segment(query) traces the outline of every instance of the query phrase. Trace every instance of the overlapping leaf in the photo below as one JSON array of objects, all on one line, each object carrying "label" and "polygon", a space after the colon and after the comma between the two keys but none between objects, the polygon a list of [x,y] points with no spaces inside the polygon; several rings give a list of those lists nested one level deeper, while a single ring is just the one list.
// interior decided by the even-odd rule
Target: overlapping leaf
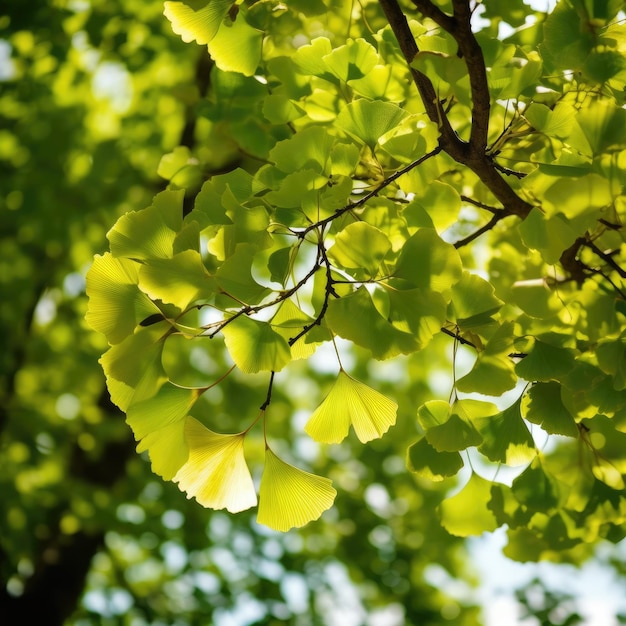
[{"label": "overlapping leaf", "polygon": [[381,437],[395,423],[398,404],[377,391],[354,379],[341,369],[336,381],[324,400],[311,416],[305,427],[305,431],[315,440],[324,443],[339,443],[347,436],[351,423],[357,436],[362,443]]},{"label": "overlapping leaf", "polygon": [[192,417],[187,417],[184,432],[189,452],[188,459],[172,479],[189,498],[194,497],[201,506],[218,510],[225,509],[232,513],[240,512],[256,505],[257,499],[253,482],[244,457],[244,434],[220,434],[212,431]]},{"label": "overlapping leaf", "polygon": [[265,455],[265,466],[261,480],[257,521],[275,530],[283,531],[303,526],[309,522],[317,519],[332,506],[337,492],[332,486],[331,480],[299,469],[283,461],[268,448]]}]

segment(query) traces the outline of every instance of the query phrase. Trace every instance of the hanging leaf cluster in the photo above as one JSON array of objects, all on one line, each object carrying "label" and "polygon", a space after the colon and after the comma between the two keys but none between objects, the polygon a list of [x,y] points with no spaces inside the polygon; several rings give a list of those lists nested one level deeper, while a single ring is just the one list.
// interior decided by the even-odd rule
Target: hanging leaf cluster
[{"label": "hanging leaf cluster", "polygon": [[[108,233],[110,251],[96,258],[88,275],[88,323],[111,344],[101,360],[113,401],[124,410],[141,451],[148,451],[153,470],[207,507],[237,512],[258,505],[258,521],[280,531],[302,526],[332,506],[336,493],[330,481],[280,459],[267,431],[272,421],[272,393],[284,370],[328,343],[337,352],[336,379],[307,420],[304,431],[319,444],[339,444],[352,430],[362,444],[392,433],[398,414],[413,416],[417,434],[407,453],[408,468],[420,479],[442,481],[458,475],[472,448],[488,469],[504,465],[520,468],[511,485],[489,480],[473,469],[468,484],[440,505],[442,524],[452,534],[468,536],[508,525],[511,557],[535,560],[598,538],[621,540],[626,519],[626,324],[624,216],[626,209],[626,40],[621,3],[577,3],[561,0],[542,26],[522,24],[504,39],[472,22],[469,3],[414,2],[417,9],[404,15],[395,0],[366,3],[363,15],[351,2],[356,37],[313,33],[313,17],[331,9],[323,2],[233,4],[227,0],[166,1],[164,14],[183,41],[206,45],[212,59],[211,90],[199,110],[207,122],[229,133],[246,166],[209,176],[198,190],[184,171],[202,169],[202,155],[212,147],[179,148],[164,157],[158,172],[170,182],[149,207],[123,215]],[[450,401],[433,398],[418,407],[403,407],[351,374],[340,360],[347,341],[370,360],[389,360],[432,349],[432,339],[443,335],[472,360],[461,376],[455,358],[450,367]],[[266,378],[267,392],[233,432],[197,416],[202,397],[234,375]],[[204,386],[182,386],[167,369],[167,356],[181,340],[198,347],[223,368]],[[264,454],[263,469],[248,448],[261,429]],[[517,389],[513,402],[494,399]],[[288,32],[300,32],[298,46]]]}]

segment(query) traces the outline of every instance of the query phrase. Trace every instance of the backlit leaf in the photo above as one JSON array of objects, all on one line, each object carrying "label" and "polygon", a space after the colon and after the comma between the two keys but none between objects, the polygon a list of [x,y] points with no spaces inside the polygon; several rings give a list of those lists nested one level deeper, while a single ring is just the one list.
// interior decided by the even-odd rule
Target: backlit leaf
[{"label": "backlit leaf", "polygon": [[269,289],[261,285],[254,280],[251,273],[251,269],[256,251],[255,247],[249,244],[242,243],[237,245],[235,253],[223,262],[215,274],[217,284],[225,294],[230,296],[237,302],[242,302],[250,304],[258,302],[270,293]]},{"label": "backlit leaf", "polygon": [[263,33],[248,24],[240,11],[235,21],[224,23],[215,35],[208,43],[208,49],[218,68],[224,71],[237,72],[251,77],[255,72],[261,59]]},{"label": "backlit leaf", "polygon": [[157,194],[154,198],[151,206],[139,211],[132,211],[120,217],[114,226],[107,234],[110,244],[111,254],[115,257],[126,257],[135,259],[168,258],[173,255],[173,243],[182,226],[182,204],[184,196],[184,190],[171,191],[167,190]]},{"label": "backlit leaf", "polygon": [[186,250],[175,255],[170,259],[151,259],[141,266],[139,274],[139,282],[142,289],[154,300],[160,300],[174,305],[184,311],[189,304],[197,300],[207,299],[211,297],[215,291],[215,280],[210,276],[203,263],[200,254],[194,250]]},{"label": "backlit leaf", "polygon": [[271,327],[269,323],[252,319],[242,314],[236,319],[226,325],[222,330],[228,350],[233,360],[243,373],[256,373],[262,371],[279,371],[291,361],[291,352],[287,341]]},{"label": "backlit leaf", "polygon": [[105,335],[110,344],[116,344],[132,333],[140,321],[160,312],[158,308],[138,287],[138,279],[139,265],[133,261],[121,258],[114,258],[109,252],[101,256],[97,256],[87,274],[86,290],[89,300],[86,320],[93,329]]},{"label": "backlit leaf", "polygon": [[443,294],[462,277],[462,264],[458,253],[453,246],[445,242],[439,237],[434,229],[422,228],[408,239],[401,250],[394,273],[396,277],[405,279],[415,286],[424,289],[429,289]]},{"label": "backlit leaf", "polygon": [[452,452],[438,451],[427,442],[426,438],[420,438],[417,442],[411,445],[408,450],[407,457],[407,465],[409,470],[421,477],[434,481],[440,481],[447,477],[454,476],[463,466],[463,461],[459,452]]},{"label": "backlit leaf", "polygon": [[438,507],[442,525],[450,534],[461,537],[476,536],[495,530],[498,525],[493,513],[487,508],[491,498],[492,483],[480,477],[476,473],[472,473],[470,479],[460,492],[445,501]]},{"label": "backlit leaf", "polygon": [[375,277],[382,262],[391,247],[391,243],[385,234],[378,229],[364,222],[356,222],[347,226],[336,236],[334,245],[328,251],[329,258],[340,267],[350,270],[364,269],[366,278]]},{"label": "backlit leaf", "polygon": [[193,417],[188,417],[185,426],[185,437],[189,450],[188,460],[178,471],[172,480],[177,483],[180,489],[186,492],[188,498],[194,497],[201,506],[217,510],[225,509],[232,513],[240,512],[256,505],[257,499],[253,482],[244,457],[244,434],[221,434],[211,431]]},{"label": "backlit leaf", "polygon": [[319,518],[323,512],[331,507],[337,492],[332,486],[331,480],[299,469],[281,460],[268,447],[265,454],[265,466],[261,480],[259,498],[258,522],[278,531],[286,531],[295,527],[301,527],[311,521]]},{"label": "backlit leaf", "polygon": [[217,33],[232,4],[232,0],[185,0],[181,1],[165,1],[164,6],[164,14],[171,23],[173,31],[180,36],[187,43],[195,41],[199,44],[208,44]]},{"label": "backlit leaf", "polygon": [[564,405],[562,399],[562,393],[569,393],[556,382],[535,383],[522,398],[522,411],[525,418],[532,423],[539,424],[546,432],[574,437],[578,436],[578,429],[572,415]]},{"label": "backlit leaf", "polygon": [[334,49],[328,54],[323,57],[324,62],[329,71],[341,80],[345,82],[361,78],[367,75],[374,67],[378,61],[378,54],[376,50],[373,46],[363,39],[360,38],[355,40],[349,40],[346,44]]},{"label": "backlit leaf", "polygon": [[342,368],[335,383],[324,400],[311,416],[305,427],[305,431],[315,440],[324,443],[340,443],[347,435],[351,423],[362,444],[381,436],[395,423],[398,405],[384,395],[351,377]]},{"label": "backlit leaf", "polygon": [[420,345],[412,333],[400,331],[387,321],[377,310],[370,295],[365,287],[361,287],[351,294],[338,299],[331,300],[329,304],[326,319],[330,328],[338,335],[370,350],[376,359],[386,359],[399,354],[408,354],[419,349]]},{"label": "backlit leaf", "polygon": [[498,414],[477,420],[477,425],[483,440],[478,450],[493,462],[498,462],[513,466],[529,463],[537,454],[533,439],[520,413],[520,400]]},{"label": "backlit leaf", "polygon": [[452,288],[452,306],[457,324],[463,328],[471,328],[493,322],[491,317],[501,308],[504,303],[494,295],[494,287],[479,276],[464,272],[461,278]]},{"label": "backlit leaf", "polygon": [[384,134],[392,130],[408,115],[403,109],[392,103],[379,101],[371,101],[360,99],[350,103],[341,111],[336,120],[337,127],[343,130],[353,138],[373,149]]}]

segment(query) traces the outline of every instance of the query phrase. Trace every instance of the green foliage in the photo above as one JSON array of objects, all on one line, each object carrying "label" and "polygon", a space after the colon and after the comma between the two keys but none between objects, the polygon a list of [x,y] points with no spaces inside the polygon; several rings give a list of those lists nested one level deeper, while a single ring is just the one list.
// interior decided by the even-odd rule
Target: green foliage
[{"label": "green foliage", "polygon": [[[617,6],[593,14],[563,0],[546,19],[542,38],[530,44],[503,41],[453,29],[445,15],[433,9],[438,29],[428,32],[428,21],[414,24],[418,54],[403,61],[393,37],[413,36],[392,20],[367,38],[317,37],[295,50],[282,41],[278,17],[260,22],[253,6],[236,9],[216,1],[167,3],[165,13],[182,40],[207,44],[216,66],[212,73],[224,83],[255,74],[262,85],[257,123],[266,124],[265,164],[209,179],[195,198],[193,210],[183,217],[180,170],[189,164],[189,152],[179,148],[160,164],[160,173],[171,181],[149,208],[122,216],[108,234],[112,256],[97,257],[88,276],[90,324],[116,344],[141,329],[142,316],[158,311],[173,332],[205,342],[222,335],[227,356],[243,374],[269,373],[269,387],[259,415],[239,425],[244,437],[257,421],[272,423],[272,386],[295,358],[309,358],[321,344],[345,340],[380,361],[425,351],[436,333],[445,332],[455,346],[467,345],[477,354],[472,369],[453,383],[453,403],[430,399],[416,413],[423,437],[409,449],[409,465],[418,475],[440,480],[460,470],[459,452],[475,446],[489,464],[523,466],[517,485],[559,480],[533,465],[538,453],[529,423],[573,440],[566,446],[589,446],[597,457],[590,471],[611,490],[621,490],[624,456],[599,450],[586,419],[618,432],[610,418],[626,406],[624,367],[621,255],[624,181],[618,165],[624,141],[620,95],[622,37],[616,22]],[[396,402],[350,376],[338,360],[339,378],[304,428],[317,442],[340,443],[352,424],[362,443],[383,436],[396,421]],[[182,399],[168,410],[169,386],[154,369],[151,397],[133,396],[124,408],[143,449],[148,449],[155,470],[172,477],[189,455],[182,431],[191,391],[174,392]],[[268,447],[258,520],[282,530],[318,517],[333,502],[326,487],[323,503],[313,495],[322,478],[298,479],[300,469],[284,470]],[[490,482],[474,473],[465,489],[441,504],[443,527],[462,536],[493,530],[500,522],[490,511]],[[510,407],[457,397],[461,391],[498,396],[521,383],[526,387]],[[399,94],[390,80],[377,92],[366,79],[374,73],[415,78],[415,90]],[[542,507],[537,499],[532,506],[537,515],[572,516],[566,498]],[[565,550],[583,539],[562,523],[553,539]],[[596,537],[624,522],[623,507],[597,525]],[[600,342],[587,312],[595,308],[607,322]],[[178,427],[167,460],[158,433]],[[137,377],[128,370],[114,380],[133,390]],[[522,291],[532,279],[549,285],[546,292]],[[519,6],[498,17],[520,25]],[[471,521],[460,513],[470,501],[479,509]],[[595,377],[575,377],[576,367],[594,367]],[[521,510],[530,505],[515,487],[511,493]],[[540,523],[524,530],[543,538],[546,532]],[[184,481],[199,489],[187,462]],[[470,142],[463,145],[448,129],[454,126]],[[611,401],[598,400],[604,388],[611,388]],[[438,102],[425,100],[428,89],[437,94]],[[476,139],[484,126],[486,148]],[[295,494],[311,493],[301,502]]]},{"label": "green foliage", "polygon": [[[0,79],[0,211],[1,288],[3,337],[0,424],[2,431],[2,573],[23,611],[38,604],[32,587],[48,566],[43,555],[93,538],[89,590],[122,589],[134,599],[129,620],[217,623],[247,593],[263,599],[258,623],[326,623],[321,606],[334,592],[326,567],[339,567],[361,594],[364,609],[401,604],[405,623],[436,624],[454,608],[457,623],[476,623],[474,611],[423,581],[429,564],[437,562],[454,578],[467,575],[459,558],[463,538],[506,526],[510,559],[582,562],[599,542],[623,540],[626,415],[624,216],[626,208],[626,38],[622,3],[561,0],[548,16],[520,1],[489,1],[469,25],[468,3],[418,0],[405,5],[406,29],[396,0],[262,2],[99,0],[91,3],[15,3],[0,20],[0,52],[9,56]],[[73,619],[85,624],[127,618],[95,608],[87,596]],[[305,608],[292,606],[285,591],[292,576],[309,589]],[[170,552],[183,546],[187,563],[176,570]],[[19,612],[19,621],[42,622]]]}]

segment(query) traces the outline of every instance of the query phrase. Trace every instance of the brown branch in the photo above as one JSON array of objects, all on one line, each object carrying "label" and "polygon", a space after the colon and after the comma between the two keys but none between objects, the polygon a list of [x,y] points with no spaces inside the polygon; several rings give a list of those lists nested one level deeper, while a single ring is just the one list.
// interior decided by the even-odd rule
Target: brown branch
[{"label": "brown branch", "polygon": [[421,12],[439,24],[454,37],[467,64],[472,93],[473,105],[471,139],[469,143],[462,141],[451,127],[440,103],[436,100],[433,85],[428,77],[410,67],[418,48],[407,21],[396,0],[379,0],[407,62],[427,113],[432,121],[438,123],[441,133],[439,144],[449,156],[475,173],[496,198],[505,208],[508,214],[515,215],[523,219],[530,213],[532,206],[516,194],[499,172],[491,157],[486,154],[486,140],[489,118],[489,94],[482,52],[471,30],[469,20],[470,11],[468,1],[454,0],[454,15],[449,17],[428,0],[412,0]]},{"label": "brown branch", "polygon": [[495,214],[501,211],[503,209],[487,205],[470,197],[464,195],[460,195],[461,200],[467,203]]},{"label": "brown branch", "polygon": [[611,255],[606,253],[601,250],[591,241],[585,241],[584,245],[590,249],[599,257],[604,261],[623,278],[626,278],[626,271],[613,259]]},{"label": "brown branch", "polygon": [[442,147],[438,147],[409,164],[393,173],[379,184],[376,188],[371,191],[354,203],[350,203],[338,210],[330,216],[308,226],[301,231],[297,232],[297,236],[302,239],[310,232],[324,227],[345,213],[351,211],[364,205],[367,201],[376,196],[384,189],[403,175],[442,151]]},{"label": "brown branch", "polygon": [[470,243],[486,232],[490,230],[501,220],[511,215],[512,214],[503,209],[494,214],[488,222],[468,236],[456,242],[453,246],[457,249]]}]

